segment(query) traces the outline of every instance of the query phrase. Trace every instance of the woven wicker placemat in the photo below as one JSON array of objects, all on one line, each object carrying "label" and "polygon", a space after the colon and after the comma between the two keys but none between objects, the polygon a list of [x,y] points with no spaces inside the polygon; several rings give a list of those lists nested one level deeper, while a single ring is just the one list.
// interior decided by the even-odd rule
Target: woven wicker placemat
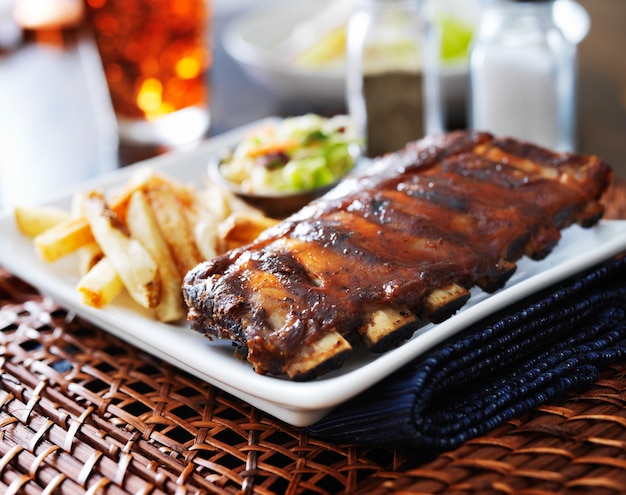
[{"label": "woven wicker placemat", "polygon": [[516,494],[525,495],[574,494],[613,495],[626,493],[626,363],[609,369],[592,389],[573,395],[502,425],[488,435],[471,440],[456,450],[439,456],[433,461],[402,473],[377,473],[357,492],[378,495],[397,493],[432,494]]},{"label": "woven wicker placemat", "polygon": [[[243,402],[118,339],[74,315],[0,267],[0,494],[93,494],[248,493],[262,494],[409,493],[481,494],[626,493],[626,364],[610,368],[592,389],[538,409],[429,462],[417,464],[423,453],[327,444],[309,437],[302,429],[291,427]],[[608,218],[623,218],[624,189],[610,192]]]},{"label": "woven wicker placemat", "polygon": [[374,473],[396,469],[403,463],[400,455],[392,450],[332,445],[312,439],[301,429],[293,428],[237,399],[118,339],[71,314],[15,277],[0,268],[0,333],[2,350],[0,364],[0,493],[108,493],[247,493],[270,494],[297,493],[336,493],[352,491]]}]

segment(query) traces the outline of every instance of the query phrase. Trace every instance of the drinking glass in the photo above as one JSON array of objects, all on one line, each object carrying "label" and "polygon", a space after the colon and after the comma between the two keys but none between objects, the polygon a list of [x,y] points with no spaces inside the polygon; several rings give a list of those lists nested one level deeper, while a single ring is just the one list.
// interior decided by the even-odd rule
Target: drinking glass
[{"label": "drinking glass", "polygon": [[92,29],[101,59],[112,103],[116,116],[120,140],[124,142],[163,145],[173,145],[195,140],[206,134],[210,123],[208,73],[211,63],[209,39],[209,0],[87,0],[87,18]]}]

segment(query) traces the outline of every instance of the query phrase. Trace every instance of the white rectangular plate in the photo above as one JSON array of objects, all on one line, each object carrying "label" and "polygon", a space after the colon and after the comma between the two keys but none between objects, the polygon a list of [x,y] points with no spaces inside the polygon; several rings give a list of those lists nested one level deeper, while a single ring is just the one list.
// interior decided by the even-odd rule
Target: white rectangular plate
[{"label": "white rectangular plate", "polygon": [[[153,354],[291,424],[301,427],[314,423],[339,404],[358,394],[421,354],[480,319],[537,291],[626,250],[626,221],[605,221],[590,230],[574,226],[567,229],[555,250],[544,260],[537,262],[525,258],[519,261],[517,272],[504,289],[490,295],[474,289],[469,302],[456,315],[437,325],[429,324],[417,331],[411,339],[396,349],[379,356],[374,356],[362,350],[356,352],[342,368],[312,382],[300,383],[256,374],[249,364],[235,357],[230,343],[210,341],[184,324],[171,325],[158,322],[123,295],[103,310],[98,310],[81,305],[75,287],[79,277],[73,256],[50,265],[36,256],[31,240],[23,236],[15,227],[12,211],[0,214],[0,264],[84,318],[143,350]],[[139,167],[149,166],[182,181],[192,182],[201,188],[206,175],[206,164],[211,155],[239,140],[246,129],[240,129],[208,141],[194,150],[161,156],[98,178],[76,188],[81,191],[96,187],[106,190],[122,183]],[[44,203],[69,207],[73,191],[65,191]]]}]

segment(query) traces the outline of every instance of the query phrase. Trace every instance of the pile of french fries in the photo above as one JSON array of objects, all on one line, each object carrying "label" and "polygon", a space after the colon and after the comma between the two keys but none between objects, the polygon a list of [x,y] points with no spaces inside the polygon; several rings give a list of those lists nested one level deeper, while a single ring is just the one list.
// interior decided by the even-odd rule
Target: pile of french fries
[{"label": "pile of french fries", "polygon": [[51,206],[15,208],[15,221],[21,232],[32,238],[36,251],[41,259],[51,263],[70,255],[76,255],[80,276],[77,289],[84,304],[97,308],[103,308],[125,289],[136,303],[153,311],[156,318],[164,322],[174,322],[185,317],[186,311],[181,288],[183,278],[188,271],[203,260],[212,258],[228,250],[252,242],[262,230],[277,222],[241,202],[229,193],[209,184],[202,191],[177,182],[148,168],[143,168],[133,175],[127,183],[107,195],[99,190],[86,191],[76,195],[71,208],[67,211]]}]

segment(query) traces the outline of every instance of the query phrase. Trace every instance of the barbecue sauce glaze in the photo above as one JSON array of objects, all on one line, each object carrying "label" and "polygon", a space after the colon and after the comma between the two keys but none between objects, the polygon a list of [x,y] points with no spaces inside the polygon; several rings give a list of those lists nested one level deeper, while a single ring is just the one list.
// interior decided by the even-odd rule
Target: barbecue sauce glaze
[{"label": "barbecue sauce glaze", "polygon": [[560,154],[510,139],[497,139],[486,133],[463,131],[411,143],[401,151],[378,158],[363,175],[348,178],[334,190],[262,234],[254,243],[201,264],[189,272],[183,285],[191,327],[213,338],[224,338],[238,342],[247,349],[247,359],[258,373],[281,375],[304,346],[310,346],[328,332],[337,331],[354,344],[371,314],[377,309],[404,308],[420,316],[424,300],[432,290],[456,283],[468,289],[476,285],[489,292],[502,288],[513,271],[504,268],[524,255],[537,259],[545,257],[559,241],[560,230],[577,221],[586,227],[596,223],[604,211],[597,201],[610,182],[611,172],[607,164],[594,157],[571,154]]}]

